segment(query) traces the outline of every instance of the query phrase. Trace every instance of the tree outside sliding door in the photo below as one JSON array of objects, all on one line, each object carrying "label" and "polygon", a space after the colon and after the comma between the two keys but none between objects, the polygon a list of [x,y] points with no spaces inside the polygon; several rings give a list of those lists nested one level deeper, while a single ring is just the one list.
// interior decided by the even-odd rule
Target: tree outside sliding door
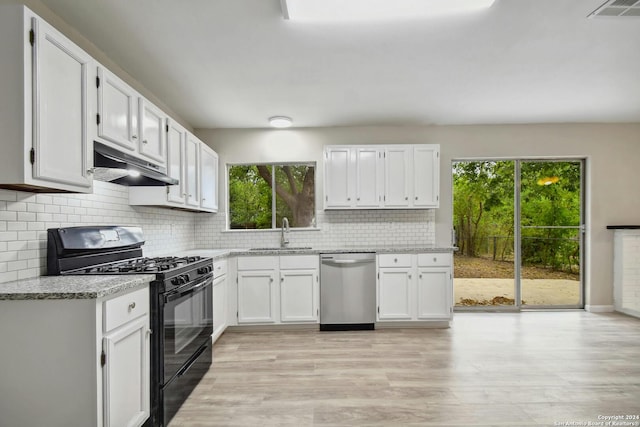
[{"label": "tree outside sliding door", "polygon": [[514,272],[514,181],[515,165],[513,161],[471,161],[454,163],[453,168],[454,218],[453,222],[458,250],[454,255],[454,296],[456,306],[471,307],[481,306],[486,307],[513,306],[515,301]]},{"label": "tree outside sliding door", "polygon": [[583,298],[581,274],[583,246],[583,160],[541,161],[506,160],[502,161],[462,161],[453,163],[453,222],[458,250],[454,257],[455,263],[454,285],[455,303],[458,309],[468,307],[497,309],[582,307]]}]

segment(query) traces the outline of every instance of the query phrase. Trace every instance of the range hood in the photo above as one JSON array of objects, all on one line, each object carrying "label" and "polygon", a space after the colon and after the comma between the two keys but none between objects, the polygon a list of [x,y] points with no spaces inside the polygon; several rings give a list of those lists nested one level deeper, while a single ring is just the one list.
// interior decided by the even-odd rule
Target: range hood
[{"label": "range hood", "polygon": [[138,158],[110,147],[98,142],[94,142],[94,179],[129,186],[156,186],[177,185],[179,181],[167,175],[165,168]]}]

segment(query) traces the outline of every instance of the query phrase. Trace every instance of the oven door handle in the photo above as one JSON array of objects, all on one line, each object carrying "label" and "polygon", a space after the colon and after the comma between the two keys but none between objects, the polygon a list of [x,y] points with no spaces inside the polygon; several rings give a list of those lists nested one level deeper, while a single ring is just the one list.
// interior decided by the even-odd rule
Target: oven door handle
[{"label": "oven door handle", "polygon": [[203,280],[198,284],[187,289],[183,291],[176,291],[167,295],[165,295],[164,299],[165,303],[170,302],[183,297],[194,293],[199,291],[203,288],[213,283],[213,276],[207,276],[207,278]]}]

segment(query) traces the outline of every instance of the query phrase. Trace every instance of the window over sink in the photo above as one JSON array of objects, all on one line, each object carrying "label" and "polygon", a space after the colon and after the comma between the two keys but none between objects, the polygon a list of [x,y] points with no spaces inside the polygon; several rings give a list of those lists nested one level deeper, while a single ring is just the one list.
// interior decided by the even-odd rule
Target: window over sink
[{"label": "window over sink", "polygon": [[273,163],[271,164],[244,164],[228,165],[227,169],[228,177],[228,226],[229,230],[254,229],[279,229],[285,216],[288,220],[291,228],[304,228],[315,227],[315,175],[316,167],[315,163]]}]

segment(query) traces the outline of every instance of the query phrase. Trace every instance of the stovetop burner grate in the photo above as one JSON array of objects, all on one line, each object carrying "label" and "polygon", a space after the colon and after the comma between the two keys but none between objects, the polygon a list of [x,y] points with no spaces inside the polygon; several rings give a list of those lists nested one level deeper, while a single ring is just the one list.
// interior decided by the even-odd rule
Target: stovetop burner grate
[{"label": "stovetop burner grate", "polygon": [[138,258],[92,266],[76,271],[76,273],[95,274],[111,274],[134,273],[156,273],[165,272],[186,266],[197,262],[203,259],[203,257],[197,256],[180,257],[172,256],[167,257]]}]

